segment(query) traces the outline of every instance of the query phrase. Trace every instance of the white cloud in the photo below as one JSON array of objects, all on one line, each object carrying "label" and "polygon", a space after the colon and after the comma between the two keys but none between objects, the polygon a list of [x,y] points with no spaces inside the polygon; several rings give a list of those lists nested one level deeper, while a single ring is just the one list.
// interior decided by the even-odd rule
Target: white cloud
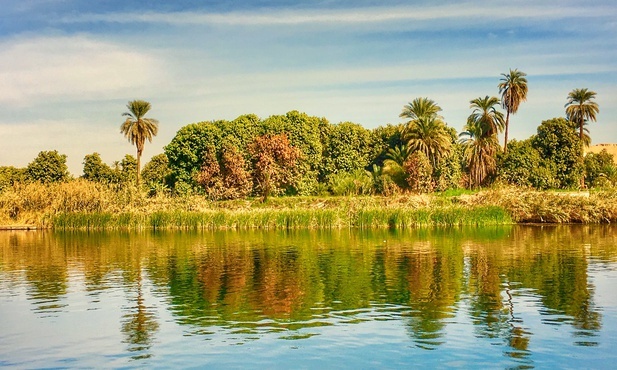
[{"label": "white cloud", "polygon": [[146,54],[127,49],[117,44],[95,40],[82,36],[72,36],[70,37],[41,37],[11,40],[0,44],[0,103],[9,103],[21,105],[30,105],[33,100],[55,98],[99,98],[117,95],[128,88],[141,85],[150,80],[161,77],[160,63],[154,58]]},{"label": "white cloud", "polygon": [[571,17],[608,17],[617,13],[616,7],[606,6],[583,7],[554,4],[530,4],[523,7],[518,4],[511,5],[492,1],[483,3],[470,2],[432,6],[373,7],[337,10],[312,10],[306,9],[296,10],[262,9],[248,12],[242,11],[223,13],[198,12],[192,11],[168,13],[142,13],[81,14],[62,18],[61,22],[69,23],[94,22],[129,23],[141,22],[146,23],[159,23],[175,25],[196,25],[211,24],[243,26],[290,25],[323,24],[358,24],[406,21],[427,21],[461,19],[467,19],[474,22],[485,21],[495,22],[500,20],[521,18],[528,19],[559,19]]}]

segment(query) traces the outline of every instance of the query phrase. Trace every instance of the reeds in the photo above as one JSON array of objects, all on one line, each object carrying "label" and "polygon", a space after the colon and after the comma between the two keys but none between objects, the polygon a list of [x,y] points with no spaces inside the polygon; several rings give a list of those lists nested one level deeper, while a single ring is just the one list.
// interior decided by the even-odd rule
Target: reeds
[{"label": "reeds", "polygon": [[552,223],[604,223],[617,221],[617,192],[588,193],[541,192],[516,188],[502,188],[447,196],[443,194],[431,195],[402,195],[390,197],[374,196],[340,197],[277,197],[263,203],[257,199],[212,202],[200,196],[182,197],[162,196],[150,198],[134,187],[111,187],[80,180],[65,183],[46,185],[36,184],[16,185],[0,192],[0,225],[31,225],[65,230],[124,229],[189,229],[193,230],[258,229],[340,229],[345,228],[380,229],[400,229],[435,226],[458,226],[469,225],[480,226],[535,222]]}]

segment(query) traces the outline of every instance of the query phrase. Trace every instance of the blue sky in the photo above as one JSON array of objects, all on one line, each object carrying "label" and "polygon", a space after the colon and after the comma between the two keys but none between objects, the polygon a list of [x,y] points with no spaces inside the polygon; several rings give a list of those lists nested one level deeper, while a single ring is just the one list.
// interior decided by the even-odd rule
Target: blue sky
[{"label": "blue sky", "polygon": [[567,95],[572,89],[586,87],[597,92],[600,115],[590,128],[593,143],[617,143],[617,4],[612,0],[586,1],[392,1],[160,1],[0,0],[0,165],[26,166],[41,150],[56,150],[68,155],[69,168],[74,175],[81,175],[83,156],[97,151],[108,164],[136,151],[118,132],[127,101],[135,99],[149,100],[153,106],[150,116],[160,120],[160,132],[151,144],[146,144],[145,159],[160,152],[182,126],[198,121],[233,118],[251,112],[263,117],[295,110],[329,119],[333,123],[352,121],[370,128],[401,121],[399,114],[403,105],[417,97],[428,97],[438,102],[449,125],[460,131],[470,113],[469,100],[482,96],[498,94],[499,75],[515,67],[529,74],[529,99],[511,119],[511,138],[524,139],[533,134],[542,120],[563,115]]}]

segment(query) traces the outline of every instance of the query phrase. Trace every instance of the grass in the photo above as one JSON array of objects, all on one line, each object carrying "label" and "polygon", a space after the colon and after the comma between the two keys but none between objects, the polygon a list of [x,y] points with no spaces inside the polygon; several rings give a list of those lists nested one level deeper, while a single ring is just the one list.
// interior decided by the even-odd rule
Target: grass
[{"label": "grass", "polygon": [[349,228],[372,229],[400,229],[435,226],[481,226],[520,223],[604,223],[617,221],[617,191],[582,193],[543,192],[514,188],[500,188],[477,191],[454,191],[429,195],[400,195],[392,197],[370,196],[346,197],[287,197],[271,198],[265,204],[257,199],[211,202],[200,196],[182,197],[148,197],[134,187],[112,188],[77,179],[68,183],[45,185],[37,184],[17,185],[0,192],[0,225],[33,225],[39,227],[65,230],[138,229],[242,230],[247,229],[334,229]]}]

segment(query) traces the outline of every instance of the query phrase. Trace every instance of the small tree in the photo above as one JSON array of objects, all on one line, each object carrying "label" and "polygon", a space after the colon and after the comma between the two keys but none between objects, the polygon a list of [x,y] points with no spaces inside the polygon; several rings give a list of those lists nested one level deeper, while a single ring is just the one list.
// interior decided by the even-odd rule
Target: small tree
[{"label": "small tree", "polygon": [[585,182],[591,186],[600,186],[614,183],[617,178],[617,167],[614,161],[613,155],[607,152],[605,148],[599,153],[588,153],[585,157],[584,161],[585,167]]},{"label": "small tree", "polygon": [[147,184],[165,185],[166,184],[171,173],[169,166],[169,162],[167,157],[165,153],[161,153],[152,157],[148,163],[146,164],[141,172],[142,180]]},{"label": "small tree", "polygon": [[244,159],[238,150],[234,146],[228,145],[224,145],[219,160],[214,147],[210,146],[205,149],[203,164],[200,171],[196,176],[196,180],[204,189],[207,195],[212,199],[235,199],[245,197],[250,194],[252,187],[250,174],[246,169],[246,165]]},{"label": "small tree", "polygon": [[4,189],[17,183],[25,181],[26,177],[26,168],[18,168],[11,166],[0,166],[0,192]]},{"label": "small tree", "polygon": [[26,169],[26,174],[28,179],[45,183],[65,181],[69,179],[68,167],[67,167],[66,162],[67,156],[63,154],[59,154],[57,150],[51,151],[41,151],[33,161],[29,163]]},{"label": "small tree", "polygon": [[286,187],[294,184],[298,175],[296,168],[296,163],[301,158],[301,153],[298,149],[291,146],[286,134],[280,134],[276,135],[264,135],[257,138],[248,146],[248,150],[252,157],[253,173],[253,178],[256,190],[262,197],[264,202],[270,195],[282,193]]},{"label": "small tree", "polygon": [[83,178],[92,181],[104,183],[108,183],[112,181],[113,175],[111,167],[104,163],[103,163],[99,153],[95,153],[89,154],[84,157],[83,168]]}]

